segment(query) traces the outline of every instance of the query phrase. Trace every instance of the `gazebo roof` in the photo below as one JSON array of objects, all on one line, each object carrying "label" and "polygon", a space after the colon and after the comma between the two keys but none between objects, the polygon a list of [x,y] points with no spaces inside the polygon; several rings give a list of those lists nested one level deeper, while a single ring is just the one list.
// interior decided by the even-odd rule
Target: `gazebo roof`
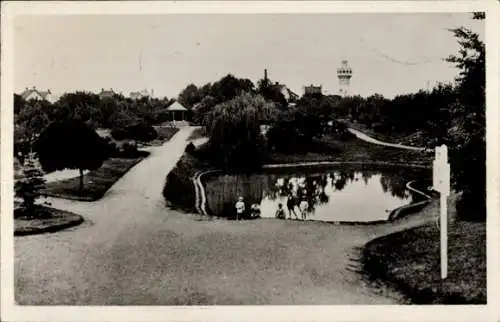
[{"label": "gazebo roof", "polygon": [[167,108],[167,111],[189,111],[185,107],[176,101]]}]

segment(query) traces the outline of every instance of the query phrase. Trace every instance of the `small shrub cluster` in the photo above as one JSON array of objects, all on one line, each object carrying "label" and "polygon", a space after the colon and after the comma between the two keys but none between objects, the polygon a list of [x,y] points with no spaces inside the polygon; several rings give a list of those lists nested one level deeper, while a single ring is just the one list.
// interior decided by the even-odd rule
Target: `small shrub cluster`
[{"label": "small shrub cluster", "polygon": [[128,126],[121,128],[116,128],[111,131],[111,136],[116,140],[125,140],[129,139],[146,142],[149,142],[157,138],[158,138],[158,133],[152,126],[148,125],[140,124],[135,124],[137,125]]},{"label": "small shrub cluster", "polygon": [[41,196],[41,192],[45,187],[45,181],[43,172],[35,160],[34,153],[30,153],[27,157],[23,171],[23,175],[15,184],[15,195],[23,200],[19,209],[16,210],[14,214],[17,217],[23,216],[28,217],[33,217],[42,216],[42,214],[36,211],[35,201]]},{"label": "small shrub cluster", "polygon": [[163,191],[163,195],[167,203],[171,204],[186,210],[191,211],[195,211],[195,188],[192,179],[195,174],[201,167],[199,161],[189,154],[184,154],[179,161],[174,169],[167,175],[166,182]]},{"label": "small shrub cluster", "polygon": [[132,142],[125,142],[119,147],[115,142],[109,138],[104,138],[103,140],[106,147],[106,155],[111,158],[134,158],[145,157],[149,155],[149,153],[145,151],[138,150],[136,145]]}]

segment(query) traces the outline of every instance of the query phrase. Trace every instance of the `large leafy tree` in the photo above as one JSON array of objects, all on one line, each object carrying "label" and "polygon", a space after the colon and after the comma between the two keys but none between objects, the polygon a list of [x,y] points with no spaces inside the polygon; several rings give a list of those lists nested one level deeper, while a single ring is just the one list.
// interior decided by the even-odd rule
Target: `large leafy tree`
[{"label": "large leafy tree", "polygon": [[202,95],[201,88],[200,89],[194,84],[190,84],[179,94],[178,99],[178,101],[184,106],[190,109],[191,108],[197,103],[201,101],[203,97]]},{"label": "large leafy tree", "polygon": [[95,124],[100,123],[101,117],[99,107],[99,96],[88,92],[79,91],[72,93],[67,93],[61,96],[58,101],[54,105],[53,120],[58,120],[77,119],[86,122],[90,122]]},{"label": "large leafy tree", "polygon": [[232,99],[244,92],[254,92],[254,85],[252,81],[248,79],[241,79],[237,78],[231,74],[228,74],[217,82],[213,83],[210,90],[210,95],[214,97],[217,102],[224,102]]},{"label": "large leafy tree", "polygon": [[261,133],[260,125],[269,122],[274,118],[275,112],[275,108],[274,104],[267,102],[262,96],[249,93],[242,93],[229,101],[217,105],[208,114],[206,120],[206,124],[209,136],[209,144],[217,163],[229,170],[235,169],[242,170],[248,170],[259,166],[264,161],[266,148],[264,139]]},{"label": "large leafy tree", "polygon": [[79,120],[67,120],[50,124],[40,136],[34,146],[37,153],[43,170],[47,172],[66,169],[80,169],[80,184],[79,191],[82,192],[84,185],[83,170],[93,170],[98,169],[106,158],[106,147],[103,139],[93,130]]},{"label": "large leafy tree", "polygon": [[[461,47],[459,53],[448,58],[449,62],[453,63],[461,70],[457,78],[458,101],[451,106],[450,113],[453,121],[448,132],[448,138],[450,149],[450,163],[452,170],[454,183],[457,190],[463,192],[462,196],[457,205],[457,210],[461,218],[470,219],[484,219],[486,215],[486,168],[485,105],[485,46],[478,34],[464,27],[451,29]],[[475,19],[484,19],[484,14],[478,13],[473,15]]]}]

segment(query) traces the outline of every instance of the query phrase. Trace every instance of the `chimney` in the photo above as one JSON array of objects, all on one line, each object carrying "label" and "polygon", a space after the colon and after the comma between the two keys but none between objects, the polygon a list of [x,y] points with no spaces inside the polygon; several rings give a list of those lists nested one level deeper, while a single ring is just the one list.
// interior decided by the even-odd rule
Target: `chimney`
[{"label": "chimney", "polygon": [[268,77],[267,70],[266,68],[264,71],[264,80],[267,82]]}]

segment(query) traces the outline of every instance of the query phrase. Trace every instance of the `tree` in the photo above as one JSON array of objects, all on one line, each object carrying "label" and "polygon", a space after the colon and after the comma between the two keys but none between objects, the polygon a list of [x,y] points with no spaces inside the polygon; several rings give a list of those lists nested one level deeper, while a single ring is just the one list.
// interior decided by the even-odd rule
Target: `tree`
[{"label": "tree", "polygon": [[35,216],[35,211],[34,211],[36,199],[40,198],[40,192],[45,186],[45,181],[43,173],[36,162],[34,153],[29,153],[23,168],[23,177],[16,181],[15,186],[15,192],[16,196],[23,199],[22,206],[23,215],[30,216]]},{"label": "tree", "polygon": [[189,84],[178,96],[178,100],[181,104],[189,109],[190,109],[194,106],[193,105],[201,101],[202,99],[201,90],[197,86],[193,84]]},{"label": "tree", "polygon": [[18,94],[14,94],[14,114],[18,114],[24,107],[26,103],[26,101],[22,96]]},{"label": "tree", "polygon": [[50,124],[35,143],[35,151],[37,152],[42,169],[47,172],[66,169],[78,169],[80,172],[80,182],[79,191],[82,192],[84,186],[83,169],[93,170],[98,169],[106,158],[106,147],[103,139],[97,133],[82,122],[78,120],[68,120]]},{"label": "tree", "polygon": [[228,101],[234,98],[244,92],[254,92],[254,85],[251,80],[247,79],[241,79],[237,78],[231,74],[229,74],[216,82],[211,86],[210,95],[214,97],[218,103]]},{"label": "tree", "polygon": [[61,96],[54,105],[54,109],[58,115],[52,119],[60,121],[67,119],[77,119],[86,122],[92,119],[92,122],[99,123],[101,122],[101,117],[99,107],[100,100],[98,95],[88,92],[79,91],[72,93],[67,93]]},{"label": "tree", "polygon": [[272,103],[266,102],[262,96],[249,93],[243,93],[229,101],[219,104],[207,115],[206,124],[209,136],[210,148],[215,161],[226,169],[234,169],[249,170],[253,168],[259,167],[264,160],[266,151],[265,142],[260,129],[260,125],[273,119],[275,112],[275,107]]},{"label": "tree", "polygon": [[213,109],[216,104],[216,102],[215,98],[209,95],[209,96],[204,97],[200,103],[196,105],[194,109],[193,110],[193,120],[195,124],[202,124],[204,121],[206,115]]},{"label": "tree", "polygon": [[[486,215],[486,165],[485,106],[485,43],[479,39],[479,35],[463,27],[451,29],[461,48],[458,54],[450,56],[447,60],[455,65],[460,69],[460,73],[456,79],[458,94],[458,102],[452,105],[450,112],[453,121],[449,130],[447,139],[450,147],[450,163],[454,185],[457,190],[463,192],[462,196],[457,205],[457,212],[460,217],[466,219],[484,219]],[[484,19],[484,14],[476,13],[473,19]]]}]

